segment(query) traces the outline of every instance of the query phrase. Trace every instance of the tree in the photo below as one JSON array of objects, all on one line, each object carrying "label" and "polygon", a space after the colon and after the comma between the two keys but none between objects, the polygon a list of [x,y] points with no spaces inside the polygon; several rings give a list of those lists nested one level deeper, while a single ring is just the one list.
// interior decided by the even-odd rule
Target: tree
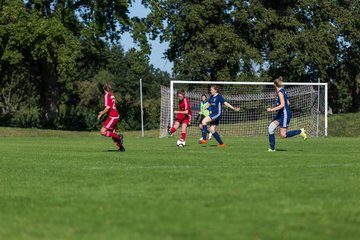
[{"label": "tree", "polygon": [[6,1],[2,9],[0,21],[4,27],[0,30],[1,46],[1,66],[2,74],[6,73],[3,67],[7,66],[11,69],[15,69],[20,65],[26,66],[29,74],[24,81],[34,82],[40,88],[46,89],[41,96],[41,101],[45,107],[45,112],[47,119],[54,117],[53,114],[56,110],[58,102],[57,69],[60,74],[67,66],[73,62],[73,57],[77,52],[79,46],[71,34],[55,19],[47,21],[29,13],[24,7],[22,1]]},{"label": "tree", "polygon": [[251,36],[242,34],[250,25],[249,18],[242,18],[242,15],[236,12],[240,5],[248,8],[244,1],[225,1],[221,0],[189,1],[179,1],[175,0],[161,1],[149,0],[144,3],[152,10],[147,19],[148,24],[152,29],[152,38],[159,36],[162,41],[168,41],[170,45],[169,48],[165,53],[169,60],[174,62],[174,71],[181,78],[191,80],[226,80],[235,79],[240,72],[246,74],[254,74],[254,64],[261,62],[259,51],[253,43]]},{"label": "tree", "polygon": [[169,48],[165,53],[168,59],[174,62],[174,69],[179,78],[190,80],[254,80],[270,80],[281,75],[285,77],[286,81],[299,82],[328,82],[330,86],[330,104],[335,112],[340,112],[358,109],[359,103],[359,25],[358,15],[360,6],[357,1],[336,1],[328,0],[320,1],[306,0],[300,1],[290,0],[259,0],[249,1],[217,0],[213,1],[207,0],[186,1],[172,0],[159,1],[153,0],[144,0],[144,4],[152,10],[146,20],[152,38],[159,37],[163,41],[169,41]]},{"label": "tree", "polygon": [[339,29],[338,46],[339,52],[337,64],[333,72],[333,76],[331,79],[331,96],[335,112],[359,111],[360,105],[360,20],[357,16],[360,14],[360,6],[358,1],[339,1],[338,8],[335,10],[336,14],[336,23]]},{"label": "tree", "polygon": [[128,2],[121,0],[108,1],[104,0],[93,1],[79,0],[75,1],[65,0],[51,0],[47,1],[37,0],[22,1],[18,0],[4,1],[1,11],[0,22],[5,27],[0,30],[1,48],[1,65],[27,65],[30,74],[27,80],[37,82],[44,119],[50,124],[58,116],[61,94],[60,90],[66,79],[70,79],[75,73],[77,63],[83,52],[82,46],[89,46],[93,53],[98,46],[104,46],[104,40],[115,41],[119,39],[121,32],[127,29],[128,19],[127,12]]}]

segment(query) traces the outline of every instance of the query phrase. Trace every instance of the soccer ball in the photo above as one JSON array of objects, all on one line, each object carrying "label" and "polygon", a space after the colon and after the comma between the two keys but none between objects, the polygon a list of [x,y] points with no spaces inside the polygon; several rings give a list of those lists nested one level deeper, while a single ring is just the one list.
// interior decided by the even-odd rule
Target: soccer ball
[{"label": "soccer ball", "polygon": [[184,147],[185,145],[185,141],[180,139],[180,140],[177,141],[177,146],[180,147]]}]

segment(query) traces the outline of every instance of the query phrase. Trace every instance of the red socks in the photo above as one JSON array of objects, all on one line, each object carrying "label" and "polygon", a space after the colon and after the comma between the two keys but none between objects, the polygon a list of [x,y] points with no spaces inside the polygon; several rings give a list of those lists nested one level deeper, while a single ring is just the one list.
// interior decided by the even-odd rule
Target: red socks
[{"label": "red socks", "polygon": [[121,145],[118,140],[118,138],[116,138],[112,137],[112,139],[118,148],[122,147],[121,146]]},{"label": "red socks", "polygon": [[182,132],[181,135],[181,139],[185,141],[186,137],[186,133],[184,132]]},{"label": "red socks", "polygon": [[118,139],[119,138],[118,134],[114,133],[116,132],[107,131],[106,134],[107,137],[110,137]]},{"label": "red socks", "polygon": [[175,131],[176,133],[176,130],[173,126],[170,130],[170,132],[172,135]]},{"label": "red socks", "polygon": [[[181,135],[181,139],[185,141],[186,137],[186,132],[182,132]],[[172,134],[176,132],[176,130],[173,126],[171,129],[170,127],[170,133]]]},{"label": "red socks", "polygon": [[119,149],[121,146],[120,142],[119,141],[119,135],[114,132],[110,131],[107,131],[106,133],[106,137],[111,137],[114,142]]}]

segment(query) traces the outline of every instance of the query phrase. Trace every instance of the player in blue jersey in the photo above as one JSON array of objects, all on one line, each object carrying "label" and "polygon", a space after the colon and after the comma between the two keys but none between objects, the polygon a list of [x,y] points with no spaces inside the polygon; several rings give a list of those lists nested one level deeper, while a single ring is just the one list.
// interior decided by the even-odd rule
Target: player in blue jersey
[{"label": "player in blue jersey", "polygon": [[210,88],[211,97],[209,99],[207,103],[204,107],[204,109],[206,109],[210,108],[210,115],[204,118],[202,122],[203,127],[202,128],[202,138],[204,139],[199,141],[200,144],[206,144],[207,142],[206,138],[207,128],[207,123],[210,123],[210,133],[211,131],[213,137],[217,140],[218,144],[218,147],[225,147],[225,146],[220,136],[216,131],[216,126],[218,126],[220,122],[222,116],[223,110],[223,105],[224,105],[230,108],[235,111],[239,111],[241,109],[239,108],[233,107],[232,105],[225,101],[224,97],[220,94],[218,93],[219,89],[217,85],[212,85]]},{"label": "player in blue jersey", "polygon": [[275,130],[279,125],[280,129],[280,135],[282,139],[292,137],[300,134],[306,141],[307,137],[304,127],[298,130],[287,131],[291,118],[292,113],[291,112],[290,104],[287,93],[283,87],[283,78],[279,77],[274,80],[274,86],[276,90],[277,94],[276,102],[277,106],[273,108],[267,108],[267,112],[277,112],[273,120],[268,127],[270,148],[267,150],[270,152],[275,152]]}]

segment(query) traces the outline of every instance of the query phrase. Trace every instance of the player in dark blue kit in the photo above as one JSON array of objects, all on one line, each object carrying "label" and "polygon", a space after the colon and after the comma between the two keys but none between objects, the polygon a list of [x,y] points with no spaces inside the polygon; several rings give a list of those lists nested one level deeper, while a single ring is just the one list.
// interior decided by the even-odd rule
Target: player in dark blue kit
[{"label": "player in dark blue kit", "polygon": [[210,109],[210,115],[204,118],[202,121],[203,128],[202,129],[202,138],[204,139],[199,141],[200,144],[206,144],[207,142],[206,138],[207,128],[207,123],[210,123],[210,131],[219,144],[218,143],[218,147],[225,147],[225,146],[219,135],[216,131],[216,126],[218,126],[220,122],[222,116],[223,110],[223,105],[227,106],[235,111],[239,111],[241,109],[239,108],[233,107],[232,105],[225,101],[225,100],[222,95],[221,96],[218,92],[218,86],[214,85],[213,84],[210,88],[211,97],[209,99],[207,103],[204,107],[204,109]]},{"label": "player in dark blue kit", "polygon": [[287,93],[283,87],[283,79],[284,78],[280,77],[274,80],[274,86],[276,90],[277,94],[276,102],[277,106],[273,108],[267,108],[267,112],[274,112],[278,111],[273,120],[269,126],[268,130],[269,134],[269,140],[270,148],[267,150],[270,152],[275,152],[275,129],[280,125],[280,135],[282,139],[292,137],[300,134],[306,141],[307,137],[304,128],[287,132],[288,127],[291,119],[291,113],[290,104]]}]

